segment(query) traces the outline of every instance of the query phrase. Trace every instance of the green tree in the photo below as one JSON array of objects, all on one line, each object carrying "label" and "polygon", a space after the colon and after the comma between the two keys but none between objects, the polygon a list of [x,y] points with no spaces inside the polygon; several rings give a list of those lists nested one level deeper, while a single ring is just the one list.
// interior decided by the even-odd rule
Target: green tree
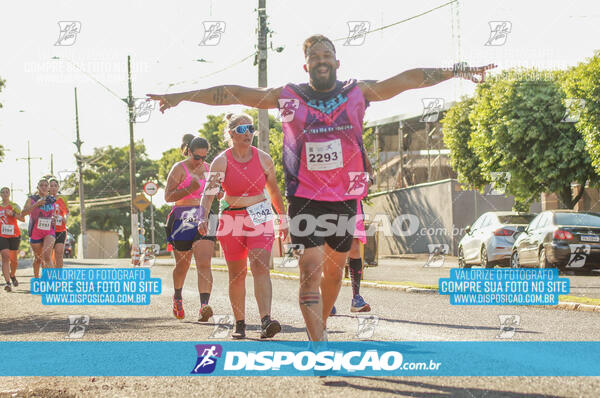
[{"label": "green tree", "polygon": [[171,169],[175,163],[180,161],[185,158],[183,154],[182,155],[181,150],[178,146],[177,148],[172,148],[168,150],[163,152],[161,158],[157,161],[158,165],[158,181],[161,186],[165,186],[168,175]]},{"label": "green tree", "polygon": [[578,107],[584,105],[581,109],[570,109],[572,114],[579,114],[579,118],[575,125],[577,129],[583,136],[585,140],[587,150],[592,159],[592,163],[597,173],[600,174],[600,51],[597,51],[593,57],[583,62],[572,68],[563,76],[562,85],[566,93],[567,98],[585,100],[585,105],[579,102],[575,102],[571,105]]},{"label": "green tree", "polygon": [[[86,165],[83,172],[85,199],[96,199],[130,194],[129,177],[129,147],[108,147],[95,148],[92,155],[82,157]],[[131,234],[130,215],[130,201],[120,203],[98,206],[86,207],[86,224],[88,229],[94,229],[119,232],[119,256],[128,257],[130,249],[129,238]],[[158,175],[158,163],[148,158],[143,141],[137,141],[135,145],[136,161],[136,192],[142,192],[143,184],[150,179],[156,180]],[[69,230],[76,236],[80,233],[80,212],[78,208],[73,208],[68,223]],[[74,176],[63,185],[76,187]],[[147,241],[151,233],[147,227],[146,235]],[[71,195],[69,199],[78,201],[78,198]]]},{"label": "green tree", "polygon": [[481,174],[490,182],[492,172],[510,172],[510,179],[506,186],[506,192],[515,196],[516,200],[522,205],[531,203],[543,192],[555,192],[565,207],[572,208],[584,193],[583,189],[573,198],[570,184],[578,183],[584,186],[587,180],[593,184],[598,183],[598,176],[594,173],[590,158],[585,150],[585,145],[572,123],[561,123],[566,110],[563,104],[565,95],[558,82],[561,77],[560,73],[542,72],[532,69],[506,71],[478,86],[475,101],[468,118],[473,129],[469,146],[480,159]]},{"label": "green tree", "polygon": [[470,145],[471,141],[472,126],[469,119],[469,116],[475,103],[475,98],[462,98],[460,102],[455,103],[446,113],[444,117],[441,121],[443,128],[443,137],[444,143],[450,150],[450,159],[453,170],[457,173],[459,182],[466,185],[468,187],[482,191],[485,185],[490,182],[483,176],[480,165],[481,161]]}]

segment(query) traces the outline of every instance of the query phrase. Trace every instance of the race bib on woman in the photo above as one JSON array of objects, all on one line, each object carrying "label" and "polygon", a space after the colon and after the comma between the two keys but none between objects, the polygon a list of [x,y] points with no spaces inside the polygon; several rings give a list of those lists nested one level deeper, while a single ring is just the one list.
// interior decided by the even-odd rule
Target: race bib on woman
[{"label": "race bib on woman", "polygon": [[37,223],[37,227],[39,230],[48,231],[51,229],[52,218],[39,218]]},{"label": "race bib on woman", "polygon": [[259,225],[266,222],[274,219],[273,211],[269,202],[266,200],[253,205],[246,208],[248,214],[255,225]]},{"label": "race bib on woman", "polygon": [[1,229],[1,234],[4,235],[14,235],[14,225],[4,224],[2,224]]}]

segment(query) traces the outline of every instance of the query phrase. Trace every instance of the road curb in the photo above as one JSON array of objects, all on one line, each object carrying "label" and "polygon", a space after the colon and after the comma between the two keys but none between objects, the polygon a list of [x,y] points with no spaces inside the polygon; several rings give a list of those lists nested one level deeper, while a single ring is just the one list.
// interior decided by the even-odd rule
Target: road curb
[{"label": "road curb", "polygon": [[[401,291],[409,293],[428,294],[436,294],[439,289],[425,288],[421,288],[408,285],[401,285],[381,283],[370,281],[363,281],[360,286],[371,287],[380,289]],[[568,310],[572,311],[595,312],[600,313],[600,305],[594,305],[571,302],[567,302],[559,301],[558,305],[552,306],[538,306],[539,308]],[[271,272],[271,277],[280,279],[299,280],[299,275],[282,273],[276,270]],[[227,270],[226,266],[213,266],[211,270],[226,272]],[[345,279],[341,282],[345,286],[351,286],[351,281]]]},{"label": "road curb", "polygon": [[600,312],[600,305],[592,305],[579,303],[569,302],[558,302],[560,303],[552,308],[567,310],[575,311],[594,312]]}]

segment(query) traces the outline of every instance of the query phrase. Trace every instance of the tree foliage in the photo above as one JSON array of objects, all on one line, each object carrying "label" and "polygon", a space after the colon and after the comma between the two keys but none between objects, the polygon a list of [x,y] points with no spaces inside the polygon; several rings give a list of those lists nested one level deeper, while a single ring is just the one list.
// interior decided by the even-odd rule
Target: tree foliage
[{"label": "tree foliage", "polygon": [[597,173],[600,174],[600,51],[597,51],[594,56],[572,68],[568,72],[563,75],[562,84],[567,98],[584,100],[585,103],[574,101],[571,105],[580,109],[570,109],[572,115],[580,115],[575,126],[584,138],[587,150],[592,159],[592,163]]},{"label": "tree foliage", "polygon": [[[92,155],[83,157],[84,164],[83,175],[85,199],[96,199],[130,194],[129,169],[129,146],[119,147],[108,146],[100,148],[95,148]],[[129,255],[129,238],[131,234],[130,215],[130,201],[121,203],[98,206],[86,207],[86,223],[87,229],[94,229],[119,232],[120,238],[120,255]],[[155,179],[158,172],[158,163],[148,158],[143,141],[137,141],[135,145],[136,163],[136,193],[142,192],[144,183],[150,179]],[[80,233],[80,209],[74,208],[68,222],[68,229],[76,236]],[[72,176],[64,185],[76,187],[76,177]],[[74,194],[68,199],[78,200],[76,189]]]},{"label": "tree foliage", "polygon": [[452,168],[457,172],[459,182],[473,189],[483,190],[485,185],[490,182],[482,175],[480,164],[481,162],[470,145],[471,141],[472,126],[469,119],[469,116],[475,103],[475,98],[464,98],[447,111],[444,118],[441,121],[444,133],[443,139],[445,144],[450,150],[450,159]]},{"label": "tree foliage", "polygon": [[572,182],[584,185],[588,181],[596,185],[599,180],[593,169],[583,141],[572,123],[561,122],[565,114],[564,100],[565,96],[559,84],[562,74],[555,72],[542,72],[532,69],[518,69],[504,72],[479,85],[474,98],[461,101],[450,110],[444,121],[445,134],[449,134],[446,141],[452,152],[453,166],[462,179],[471,186],[481,188],[483,183],[493,181],[493,173],[506,173],[511,177],[504,180],[506,192],[515,196],[517,207],[523,208],[539,197],[542,192],[555,192],[564,206],[571,209],[583,194],[583,189],[573,198],[571,187]]}]

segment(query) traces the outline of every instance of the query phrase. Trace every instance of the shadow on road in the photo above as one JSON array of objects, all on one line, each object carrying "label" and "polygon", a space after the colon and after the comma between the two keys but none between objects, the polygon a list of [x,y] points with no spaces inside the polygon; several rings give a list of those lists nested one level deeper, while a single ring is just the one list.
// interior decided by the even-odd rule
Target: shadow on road
[{"label": "shadow on road", "polygon": [[476,388],[466,388],[439,385],[435,384],[420,382],[398,380],[389,378],[369,377],[355,377],[359,379],[382,382],[403,386],[407,386],[438,391],[439,392],[428,392],[409,390],[402,390],[393,386],[389,388],[355,384],[351,382],[343,381],[325,381],[323,385],[329,387],[344,387],[364,391],[369,391],[407,396],[415,396],[432,398],[447,397],[466,397],[470,398],[477,397],[504,397],[515,398],[519,397],[536,398],[541,398],[560,397],[555,395],[518,393],[509,391],[495,390]]},{"label": "shadow on road", "polygon": [[[4,318],[0,319],[0,334],[5,335],[34,335],[41,332],[52,333],[67,333],[69,329],[69,321],[68,317],[62,313],[46,313],[37,316],[33,316],[13,318]],[[89,328],[93,333],[102,335],[112,333],[116,331],[123,332],[131,330],[139,330],[141,324],[152,324],[152,328],[156,330],[171,330],[173,325],[161,325],[160,323],[164,322],[164,317],[130,317],[126,318],[110,317],[91,317],[89,321]],[[82,310],[73,310],[73,314],[81,314]]]},{"label": "shadow on road", "polygon": [[[484,330],[498,330],[498,327],[483,326],[461,325],[444,324],[440,323],[422,322],[402,320],[398,319],[394,319],[379,317],[379,320],[394,323],[399,323],[416,325],[429,326],[440,327],[454,329]],[[541,332],[529,331],[525,331],[517,328],[518,333],[541,334]],[[357,318],[357,316],[347,315],[335,315],[335,317]]]}]

